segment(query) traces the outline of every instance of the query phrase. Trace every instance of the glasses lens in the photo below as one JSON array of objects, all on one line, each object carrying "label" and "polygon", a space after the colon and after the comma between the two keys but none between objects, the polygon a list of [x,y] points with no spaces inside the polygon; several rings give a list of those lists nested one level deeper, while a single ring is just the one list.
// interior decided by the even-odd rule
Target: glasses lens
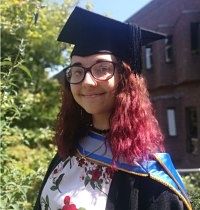
[{"label": "glasses lens", "polygon": [[66,77],[68,82],[71,83],[75,83],[73,84],[81,82],[84,77],[84,69],[82,67],[76,66],[71,66],[73,67],[69,67],[66,71]]},{"label": "glasses lens", "polygon": [[94,65],[91,70],[92,74],[96,79],[101,80],[107,80],[111,78],[113,76],[114,72],[114,64],[111,62],[110,62],[104,61],[106,62],[101,62]]}]

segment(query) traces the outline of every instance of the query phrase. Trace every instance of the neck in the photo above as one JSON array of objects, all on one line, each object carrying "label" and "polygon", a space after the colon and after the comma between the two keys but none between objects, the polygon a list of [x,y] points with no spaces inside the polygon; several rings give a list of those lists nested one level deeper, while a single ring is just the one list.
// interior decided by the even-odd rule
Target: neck
[{"label": "neck", "polygon": [[109,121],[110,114],[108,113],[104,114],[97,114],[92,116],[93,127],[94,127],[101,130],[106,130],[110,128]]}]

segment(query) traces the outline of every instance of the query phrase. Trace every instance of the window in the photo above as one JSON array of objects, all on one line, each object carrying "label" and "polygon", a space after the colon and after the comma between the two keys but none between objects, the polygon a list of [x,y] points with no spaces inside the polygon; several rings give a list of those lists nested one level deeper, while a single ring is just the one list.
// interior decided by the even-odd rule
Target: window
[{"label": "window", "polygon": [[173,108],[168,108],[167,111],[167,116],[168,128],[168,132],[169,136],[176,136],[177,134],[176,124],[175,113],[175,109]]},{"label": "window", "polygon": [[193,54],[197,54],[200,53],[200,23],[198,22],[193,22],[193,24],[192,22],[190,26],[191,32],[191,50]]},{"label": "window", "polygon": [[187,107],[186,110],[186,122],[187,140],[187,151],[195,155],[199,153],[199,146],[198,131],[197,124],[198,126],[197,111],[196,107]]},{"label": "window", "polygon": [[172,36],[168,36],[165,40],[165,62],[167,63],[171,63],[173,59],[173,55],[172,40]]},{"label": "window", "polygon": [[153,61],[152,56],[152,46],[150,45],[148,46],[146,46],[145,51],[145,59],[146,63],[145,61],[146,65],[146,69],[152,69],[152,65]]}]

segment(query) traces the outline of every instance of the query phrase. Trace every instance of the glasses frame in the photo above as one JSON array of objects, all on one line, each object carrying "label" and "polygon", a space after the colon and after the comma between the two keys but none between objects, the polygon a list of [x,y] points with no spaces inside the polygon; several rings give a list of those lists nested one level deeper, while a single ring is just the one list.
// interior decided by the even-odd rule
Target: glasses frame
[{"label": "glasses frame", "polygon": [[[98,81],[106,81],[110,79],[114,76],[116,68],[116,67],[119,63],[117,62],[102,60],[103,61],[99,61],[93,64],[89,67],[84,67],[80,65],[74,64],[67,67],[63,69],[64,73],[65,73],[65,77],[66,81],[70,84],[78,84],[82,82],[85,78],[87,72],[89,72],[94,79]],[[106,79],[102,80],[95,77],[92,73],[92,71],[91,71],[93,66],[99,63],[103,63],[104,62],[111,63],[113,66],[113,74]],[[67,78],[67,77],[66,73],[69,68],[74,67],[74,66],[81,67],[84,71],[84,75],[81,81],[74,83],[75,82],[70,82]]]}]

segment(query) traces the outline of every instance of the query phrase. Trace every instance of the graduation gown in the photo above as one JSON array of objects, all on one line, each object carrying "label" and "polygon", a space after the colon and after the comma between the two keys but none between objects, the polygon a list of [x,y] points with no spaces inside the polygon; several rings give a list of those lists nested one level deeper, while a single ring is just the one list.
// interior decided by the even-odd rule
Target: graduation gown
[{"label": "graduation gown", "polygon": [[[131,165],[121,162],[117,164],[117,170],[113,175],[106,203],[106,210],[169,210],[191,210],[192,208],[187,195],[186,191],[179,175],[174,168],[169,155],[165,153],[158,153],[154,155],[154,160],[145,162],[138,165]],[[102,156],[99,152],[91,153],[91,143],[87,144],[92,140],[94,146],[95,139],[99,140],[104,139],[91,132],[90,139],[86,141],[82,141],[78,146],[78,153],[81,155],[86,157],[92,161],[98,162],[105,165],[110,165],[112,161],[109,150]],[[56,166],[62,161],[58,154],[55,155],[49,166],[38,195],[34,210],[41,210],[40,200],[40,196],[49,176]]]}]

